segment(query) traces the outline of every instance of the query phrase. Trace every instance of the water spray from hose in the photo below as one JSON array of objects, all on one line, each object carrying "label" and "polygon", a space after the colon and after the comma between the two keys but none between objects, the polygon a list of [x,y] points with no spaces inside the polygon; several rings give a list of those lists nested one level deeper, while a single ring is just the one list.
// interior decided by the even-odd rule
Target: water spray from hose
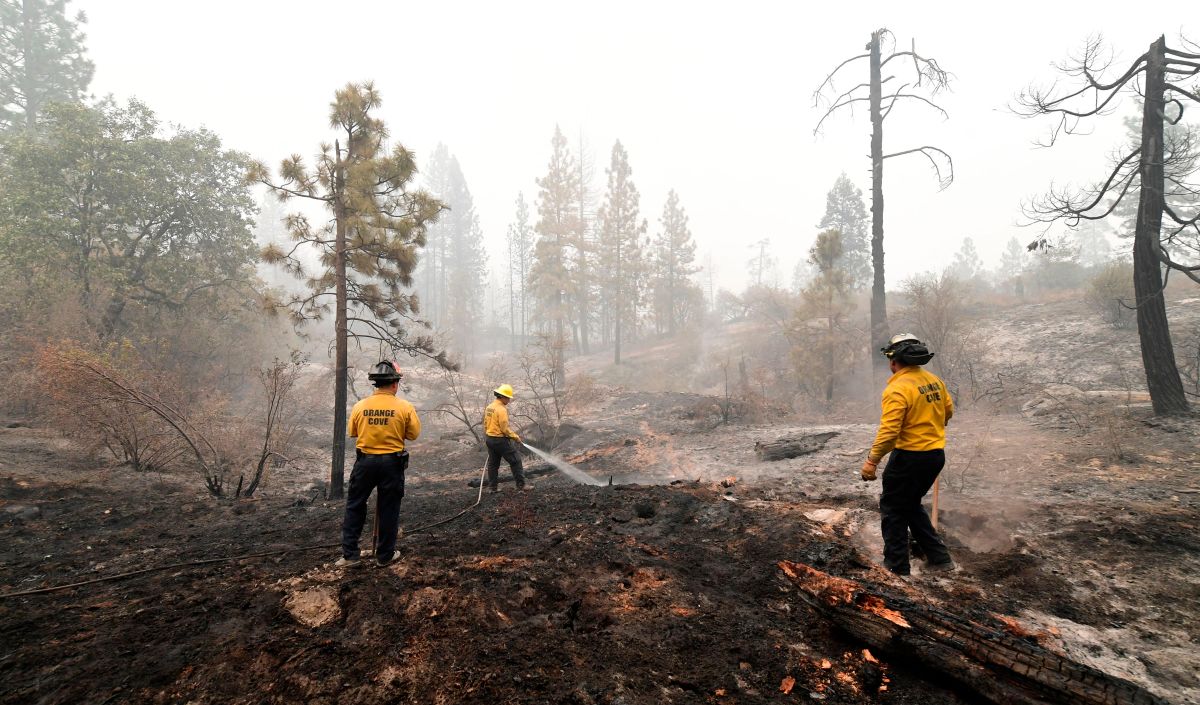
[{"label": "water spray from hose", "polygon": [[544,460],[579,484],[594,486],[601,486],[603,483],[563,460],[526,443],[523,445],[540,458]]}]

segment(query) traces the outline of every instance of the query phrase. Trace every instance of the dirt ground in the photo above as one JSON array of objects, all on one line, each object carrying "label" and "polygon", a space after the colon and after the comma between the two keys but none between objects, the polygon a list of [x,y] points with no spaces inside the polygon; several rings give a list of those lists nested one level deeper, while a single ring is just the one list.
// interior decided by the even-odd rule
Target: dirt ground
[{"label": "dirt ground", "polygon": [[[403,540],[404,560],[389,568],[334,569],[335,549],[287,552],[279,556],[162,573],[46,595],[0,600],[0,703],[692,703],[823,702],[956,703],[973,700],[903,661],[871,665],[852,638],[833,630],[797,599],[774,565],[780,559],[798,560],[835,574],[870,581],[892,581],[878,569],[877,484],[861,483],[855,472],[874,427],[863,423],[715,428],[695,414],[696,395],[612,391],[558,452],[610,486],[584,487],[556,474],[538,478],[533,492],[516,493],[510,485],[456,522]],[[940,520],[961,570],[945,577],[916,576],[896,586],[943,602],[1017,617],[1074,658],[1138,683],[1175,703],[1200,703],[1200,538],[1200,465],[1195,424],[1165,425],[1134,415],[1124,460],[1110,461],[1109,443],[1022,415],[965,411],[955,422],[939,500]],[[337,542],[341,507],[314,497],[303,476],[273,478],[256,501],[217,502],[200,495],[196,478],[136,474],[86,458],[72,442],[35,428],[0,428],[0,590],[24,589],[187,560]],[[481,454],[451,434],[416,446],[401,522],[410,528],[452,515],[473,502]],[[819,453],[769,464],[755,460],[753,442],[822,429],[839,432]]]},{"label": "dirt ground", "polygon": [[[180,562],[277,550],[279,555],[161,572],[44,595],[0,599],[0,703],[561,703],[609,705],[790,702],[930,704],[978,702],[970,693],[894,655],[872,654],[805,606],[775,566],[783,558],[934,601],[949,610],[1007,616],[1072,658],[1140,685],[1174,704],[1200,701],[1200,420],[1155,420],[1120,359],[1137,359],[1135,333],[1098,330],[1078,305],[1062,303],[1005,308],[980,324],[989,347],[1043,374],[1006,390],[1001,404],[964,404],[949,429],[948,462],[939,486],[939,523],[960,569],[954,573],[897,579],[879,569],[878,484],[859,481],[857,471],[874,431],[875,409],[846,406],[836,412],[772,417],[771,422],[720,424],[713,397],[664,391],[674,379],[704,376],[671,360],[698,341],[630,351],[657,371],[643,388],[603,387],[553,442],[556,452],[602,483],[580,486],[560,474],[540,475],[532,492],[518,494],[509,483],[459,520],[403,539],[403,561],[387,568],[334,569],[342,507],[320,497],[327,452],[316,442],[301,462],[268,478],[255,500],[214,501],[195,476],[133,472],[19,418],[0,422],[0,594]],[[415,444],[401,524],[409,530],[451,516],[473,503],[482,454],[462,428],[427,417],[425,436]],[[755,442],[820,431],[836,433],[818,452],[777,463],[757,460]],[[1173,306],[1175,328],[1200,324],[1200,307]],[[411,397],[426,405],[440,378],[419,376]],[[572,363],[586,375],[589,360]]]}]

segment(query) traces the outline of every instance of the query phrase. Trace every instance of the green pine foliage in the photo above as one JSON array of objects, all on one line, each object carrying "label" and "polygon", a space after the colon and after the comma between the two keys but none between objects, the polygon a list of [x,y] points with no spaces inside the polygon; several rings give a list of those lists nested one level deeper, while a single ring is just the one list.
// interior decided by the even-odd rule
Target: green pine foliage
[{"label": "green pine foliage", "polygon": [[827,195],[826,211],[818,225],[819,230],[836,230],[840,232],[843,252],[842,261],[851,286],[857,288],[865,285],[871,280],[872,272],[870,257],[870,221],[862,192],[843,172],[837,179]]},{"label": "green pine foliage", "polygon": [[602,295],[605,307],[602,318],[611,328],[614,347],[614,364],[621,364],[622,343],[636,337],[639,329],[639,313],[645,291],[647,272],[643,240],[648,224],[640,215],[640,195],[633,180],[626,150],[619,140],[613,146],[605,197],[599,213],[600,235],[598,246],[598,262]]},{"label": "green pine foliage", "polygon": [[[352,338],[376,341],[396,351],[429,356],[444,364],[446,359],[417,317],[420,312],[418,297],[411,289],[419,251],[426,244],[426,231],[443,211],[445,205],[424,190],[410,188],[417,175],[416,155],[399,143],[386,149],[387,131],[383,122],[372,114],[381,105],[378,91],[370,83],[350,84],[337,92],[330,110],[330,121],[340,136],[334,144],[322,143],[315,165],[309,167],[298,154],[281,161],[276,181],[263,163],[253,163],[247,174],[248,182],[265,184],[282,201],[302,199],[321,203],[329,217],[322,222],[313,222],[307,214],[293,213],[285,221],[293,242],[291,248],[267,247],[261,255],[267,262],[281,265],[306,282],[307,290],[276,303],[289,312],[296,325],[323,319],[338,306],[334,300],[338,286],[336,230],[344,227],[347,335]],[[320,265],[313,271],[303,263],[302,253],[309,248],[318,254]]]},{"label": "green pine foliage", "polygon": [[576,160],[568,149],[567,140],[557,125],[552,140],[552,152],[546,175],[538,180],[538,220],[535,228],[537,236],[529,282],[536,304],[534,316],[541,331],[551,334],[559,346],[565,344],[570,311],[570,298],[574,288],[570,267],[572,256],[571,242],[579,230],[579,172]]},{"label": "green pine foliage", "polygon": [[78,102],[83,99],[94,72],[94,64],[85,56],[84,35],[80,29],[87,19],[81,11],[73,19],[66,16],[66,0],[0,0],[0,130],[18,127],[33,130],[47,107],[56,102]]},{"label": "green pine foliage", "polygon": [[689,278],[700,270],[695,265],[696,245],[692,237],[687,214],[676,191],[670,190],[659,221],[661,229],[652,244],[652,254],[651,265],[653,269],[651,284],[652,316],[658,333],[674,334],[684,323],[699,316],[703,304],[699,289]]}]

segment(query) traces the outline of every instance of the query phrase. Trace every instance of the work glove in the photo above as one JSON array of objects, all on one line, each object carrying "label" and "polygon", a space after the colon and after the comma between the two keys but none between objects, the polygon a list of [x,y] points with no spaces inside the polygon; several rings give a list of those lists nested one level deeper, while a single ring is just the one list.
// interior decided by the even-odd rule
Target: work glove
[{"label": "work glove", "polygon": [[876,481],[876,472],[879,462],[868,459],[864,463],[861,469],[861,477],[863,481]]}]

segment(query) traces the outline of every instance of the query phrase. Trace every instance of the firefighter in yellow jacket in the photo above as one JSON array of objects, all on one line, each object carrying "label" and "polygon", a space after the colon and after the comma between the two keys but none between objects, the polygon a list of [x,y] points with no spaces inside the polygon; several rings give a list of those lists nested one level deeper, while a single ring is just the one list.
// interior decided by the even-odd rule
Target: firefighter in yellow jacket
[{"label": "firefighter in yellow jacket", "polygon": [[380,361],[367,376],[376,388],[374,394],[357,402],[351,412],[348,424],[348,435],[356,438],[356,459],[350,476],[342,535],[342,557],[336,565],[360,565],[359,540],[365,521],[367,504],[372,490],[376,490],[377,541],[374,558],[379,565],[387,565],[395,560],[400,505],[404,495],[405,475],[409,459],[406,442],[417,439],[421,430],[421,424],[413,405],[397,396],[401,374],[392,361]]},{"label": "firefighter in yellow jacket", "polygon": [[888,359],[892,375],[882,395],[882,416],[875,441],[861,470],[863,481],[875,481],[877,467],[884,455],[891,454],[883,475],[883,486],[880,502],[885,567],[899,575],[908,575],[910,571],[909,553],[910,543],[909,533],[927,560],[925,571],[945,571],[954,569],[954,564],[945,545],[934,528],[921,502],[936,480],[945,463],[945,427],[953,415],[953,401],[943,381],[922,367],[935,355],[912,334],[901,334],[893,337],[881,351]]},{"label": "firefighter in yellow jacket", "polygon": [[486,466],[490,491],[494,493],[498,491],[498,472],[501,459],[505,460],[510,466],[518,490],[531,489],[531,485],[525,481],[522,460],[518,449],[521,442],[520,437],[510,428],[507,407],[513,400],[514,390],[510,384],[503,384],[493,391],[494,401],[485,409],[483,421],[488,458]]}]

